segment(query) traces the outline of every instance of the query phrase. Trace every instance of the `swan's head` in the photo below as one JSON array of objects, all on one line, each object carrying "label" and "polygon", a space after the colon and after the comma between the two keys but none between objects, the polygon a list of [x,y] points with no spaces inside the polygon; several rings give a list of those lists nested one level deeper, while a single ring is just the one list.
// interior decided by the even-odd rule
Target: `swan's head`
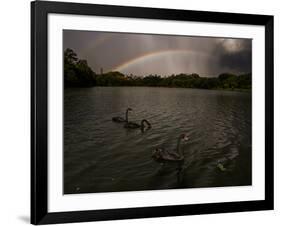
[{"label": "swan's head", "polygon": [[181,137],[180,135],[181,140],[185,142],[189,140],[189,136],[188,138],[187,134],[181,134]]}]

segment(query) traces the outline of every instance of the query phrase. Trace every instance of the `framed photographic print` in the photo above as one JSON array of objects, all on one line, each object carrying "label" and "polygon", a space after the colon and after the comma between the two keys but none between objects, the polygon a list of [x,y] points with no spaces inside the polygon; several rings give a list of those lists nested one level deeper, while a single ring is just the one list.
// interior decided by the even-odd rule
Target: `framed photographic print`
[{"label": "framed photographic print", "polygon": [[133,7],[37,1],[31,3],[31,198],[31,224],[42,224],[137,218],[246,211],[273,210],[273,16]]}]

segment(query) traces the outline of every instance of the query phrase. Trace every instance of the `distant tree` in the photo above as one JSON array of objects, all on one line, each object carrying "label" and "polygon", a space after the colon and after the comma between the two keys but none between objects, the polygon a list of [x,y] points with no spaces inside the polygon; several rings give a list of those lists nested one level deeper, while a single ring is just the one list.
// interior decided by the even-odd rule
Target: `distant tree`
[{"label": "distant tree", "polygon": [[246,74],[243,74],[238,76],[238,86],[243,89],[251,89],[252,85],[252,77],[250,73]]},{"label": "distant tree", "polygon": [[236,75],[228,73],[224,73],[222,74],[221,74],[218,76],[219,80],[223,81],[228,79]]},{"label": "distant tree", "polygon": [[228,73],[223,73],[218,76],[218,78],[220,82],[220,87],[226,89],[231,89],[238,88],[237,77],[236,75]]},{"label": "distant tree", "polygon": [[161,76],[157,75],[150,75],[143,78],[143,84],[147,86],[158,86],[158,85],[162,80]]},{"label": "distant tree", "polygon": [[71,86],[94,86],[96,83],[95,78],[95,74],[92,70],[88,65],[86,60],[79,60],[76,53],[71,49],[67,48],[64,52],[64,82],[66,87]]},{"label": "distant tree", "polygon": [[95,85],[95,83],[94,78],[95,74],[92,70],[88,65],[86,60],[78,60],[76,64],[76,72],[77,76],[79,79],[81,84],[84,84],[86,86],[91,86]]}]

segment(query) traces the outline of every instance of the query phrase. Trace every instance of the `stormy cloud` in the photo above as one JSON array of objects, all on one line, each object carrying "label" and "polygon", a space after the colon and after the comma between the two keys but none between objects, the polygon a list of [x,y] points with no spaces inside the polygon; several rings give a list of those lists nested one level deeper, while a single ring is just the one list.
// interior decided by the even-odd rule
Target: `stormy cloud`
[{"label": "stormy cloud", "polygon": [[119,33],[107,32],[86,31],[64,30],[63,35],[63,49],[70,48],[77,52],[79,59],[86,59],[90,67],[98,74],[101,68],[104,72],[113,71],[119,71],[126,74],[142,75],[155,74],[164,76],[173,74],[184,73],[197,73],[203,76],[216,76],[221,73],[225,72],[238,74],[251,72],[252,62],[252,41],[249,39],[223,38],[180,36],[168,35],[146,34]]}]

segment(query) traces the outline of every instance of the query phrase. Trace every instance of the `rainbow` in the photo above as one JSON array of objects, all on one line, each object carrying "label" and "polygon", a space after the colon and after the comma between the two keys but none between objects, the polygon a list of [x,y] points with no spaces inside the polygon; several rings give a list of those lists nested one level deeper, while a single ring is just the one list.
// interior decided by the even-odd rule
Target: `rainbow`
[{"label": "rainbow", "polygon": [[149,60],[150,61],[163,56],[167,56],[175,54],[182,54],[186,55],[195,54],[206,55],[195,51],[187,50],[169,49],[167,50],[163,50],[146,53],[142,55],[136,57],[116,66],[111,70],[114,71],[121,71],[129,67],[137,64],[142,63]]}]

